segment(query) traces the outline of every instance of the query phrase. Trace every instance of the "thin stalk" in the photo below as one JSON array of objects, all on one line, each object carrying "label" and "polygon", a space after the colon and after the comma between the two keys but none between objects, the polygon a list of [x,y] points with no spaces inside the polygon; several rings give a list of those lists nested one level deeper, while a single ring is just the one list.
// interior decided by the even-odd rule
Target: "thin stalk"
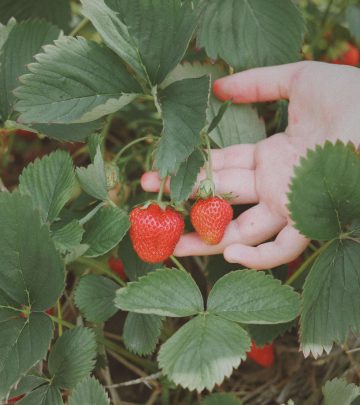
[{"label": "thin stalk", "polygon": [[101,133],[101,137],[103,141],[104,140],[108,134],[114,117],[115,113],[111,114],[107,117],[106,123]]},{"label": "thin stalk", "polygon": [[334,0],[329,0],[326,8],[321,21],[321,26],[324,27],[327,21],[331,8],[333,4]]},{"label": "thin stalk", "polygon": [[63,332],[62,313],[60,299],[57,302],[57,313],[59,321],[58,324],[58,333],[60,337],[62,336]]},{"label": "thin stalk", "polygon": [[170,258],[177,267],[178,269],[183,271],[186,272],[187,272],[185,268],[176,257],[172,255],[171,257],[170,255]]},{"label": "thin stalk", "polygon": [[163,195],[166,182],[166,177],[161,180],[161,181],[159,190],[157,198],[157,202],[160,203],[162,202]]},{"label": "thin stalk", "polygon": [[86,27],[86,25],[91,21],[87,18],[83,18],[78,25],[73,29],[69,35],[70,36],[74,37],[76,35],[84,28]]},{"label": "thin stalk", "polygon": [[116,163],[124,153],[126,151],[136,144],[146,140],[153,140],[155,137],[151,135],[148,135],[141,138],[136,139],[125,146],[116,154],[113,160],[114,163]]},{"label": "thin stalk", "polygon": [[285,284],[290,285],[292,285],[308,267],[311,263],[313,263],[318,256],[329,247],[333,240],[330,240],[323,245],[304,261],[297,271],[287,280]]},{"label": "thin stalk", "polygon": [[77,259],[76,260],[77,263],[82,264],[91,268],[96,271],[96,272],[101,274],[105,274],[122,286],[126,286],[126,283],[117,275],[110,270],[107,265],[94,259],[90,258],[81,257]]}]

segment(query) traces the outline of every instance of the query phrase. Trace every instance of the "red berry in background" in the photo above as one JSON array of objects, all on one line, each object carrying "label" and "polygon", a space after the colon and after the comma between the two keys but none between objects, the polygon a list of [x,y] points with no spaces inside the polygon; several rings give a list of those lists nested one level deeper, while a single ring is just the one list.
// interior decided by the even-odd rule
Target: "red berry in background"
[{"label": "red berry in background", "polygon": [[248,357],[259,365],[265,368],[271,367],[274,363],[275,357],[273,344],[268,344],[261,347],[256,346],[254,342],[253,341],[250,350],[247,354]]},{"label": "red berry in background", "polygon": [[348,44],[348,50],[343,53],[340,57],[332,61],[332,63],[336,64],[340,64],[354,66],[358,66],[360,60],[360,56],[359,49],[355,46],[349,43]]},{"label": "red berry in background", "polygon": [[191,210],[190,216],[192,224],[202,240],[208,244],[213,245],[218,244],[223,238],[226,228],[231,221],[233,216],[233,210],[228,201],[219,197],[211,197],[204,199],[200,199],[196,201]]},{"label": "red berry in background", "polygon": [[26,138],[30,139],[28,140],[36,139],[37,136],[36,133],[26,130],[21,129],[17,129],[16,131],[16,135]]},{"label": "red berry in background", "polygon": [[301,256],[299,256],[299,257],[292,261],[293,262],[288,263],[288,278],[292,276],[300,266],[302,264],[303,260]]},{"label": "red berry in background", "polygon": [[7,405],[14,404],[19,401],[25,396],[23,395],[19,395],[21,396],[14,397],[9,399],[7,403],[6,403]]},{"label": "red berry in background", "polygon": [[124,271],[124,267],[122,261],[119,259],[113,256],[108,259],[108,264],[109,268],[123,280],[126,281],[127,279],[127,277]]},{"label": "red berry in background", "polygon": [[158,204],[151,204],[147,207],[138,207],[132,210],[130,214],[130,220],[131,224],[130,231],[130,236],[134,249],[138,255],[143,261],[151,263],[158,263],[163,261],[173,254],[176,245],[184,229],[184,221],[180,213],[168,206],[164,210]]}]

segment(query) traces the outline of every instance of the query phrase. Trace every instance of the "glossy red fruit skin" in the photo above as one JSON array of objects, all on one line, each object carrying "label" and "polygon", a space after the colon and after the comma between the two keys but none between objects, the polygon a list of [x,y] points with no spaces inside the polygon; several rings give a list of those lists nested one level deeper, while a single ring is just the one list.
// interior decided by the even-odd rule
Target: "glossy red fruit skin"
[{"label": "glossy red fruit skin", "polygon": [[203,241],[208,244],[213,245],[218,244],[223,238],[226,228],[231,221],[233,216],[233,210],[229,202],[219,197],[211,197],[206,199],[199,199],[192,207],[190,215],[191,221],[195,229]]},{"label": "glossy red fruit skin", "polygon": [[149,263],[158,263],[163,261],[173,254],[176,245],[184,229],[184,221],[180,213],[168,206],[163,210],[158,204],[150,204],[147,208],[139,207],[133,209],[130,214],[130,220],[131,224],[130,231],[130,237],[135,251],[142,260]]},{"label": "glossy red fruit skin", "polygon": [[250,350],[247,354],[248,357],[259,365],[264,368],[268,368],[272,366],[274,364],[275,358],[274,349],[273,344],[268,344],[261,347],[256,346],[254,342],[253,341]]},{"label": "glossy red fruit skin", "polygon": [[112,257],[109,258],[108,263],[109,268],[123,280],[126,281],[127,279],[127,277],[124,271],[124,267],[122,261],[119,259],[112,256]]},{"label": "glossy red fruit skin", "polygon": [[358,66],[360,60],[360,56],[359,49],[355,46],[349,43],[348,46],[350,48],[337,59],[333,60],[332,63],[336,64],[340,64],[352,66]]}]

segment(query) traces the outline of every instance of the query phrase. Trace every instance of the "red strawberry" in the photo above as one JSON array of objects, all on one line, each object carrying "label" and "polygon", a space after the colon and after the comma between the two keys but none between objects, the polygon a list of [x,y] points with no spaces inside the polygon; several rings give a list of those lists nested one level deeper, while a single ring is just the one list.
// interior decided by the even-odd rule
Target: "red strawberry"
[{"label": "red strawberry", "polygon": [[113,256],[108,259],[108,265],[112,271],[118,275],[123,281],[127,280],[127,277],[124,271],[124,267],[122,261],[119,259]]},{"label": "red strawberry", "polygon": [[19,401],[25,396],[23,395],[19,395],[21,396],[14,397],[9,399],[7,403],[7,405],[14,404]]},{"label": "red strawberry", "polygon": [[16,135],[23,137],[25,137],[29,139],[29,140],[36,139],[37,137],[36,133],[26,130],[21,129],[17,129],[16,131]]},{"label": "red strawberry", "polygon": [[214,245],[219,243],[223,238],[226,228],[231,221],[233,216],[233,210],[229,202],[219,197],[212,197],[204,199],[199,199],[193,206],[190,213],[191,221],[195,229],[198,233],[202,240],[208,244]]},{"label": "red strawberry", "polygon": [[180,213],[168,206],[164,210],[158,204],[151,204],[146,207],[138,207],[132,210],[130,214],[131,227],[130,230],[130,236],[134,248],[139,257],[145,262],[154,263],[162,262],[172,255],[176,245],[184,229],[184,221]]},{"label": "red strawberry", "polygon": [[360,59],[360,55],[359,51],[357,47],[349,43],[348,44],[348,50],[342,54],[339,58],[332,61],[332,63],[336,64],[340,64],[354,66],[358,66]]},{"label": "red strawberry", "polygon": [[248,358],[249,358],[261,366],[265,368],[271,367],[274,363],[275,356],[274,353],[274,349],[273,344],[268,344],[261,347],[256,346],[254,342],[253,341],[250,350],[247,354]]}]

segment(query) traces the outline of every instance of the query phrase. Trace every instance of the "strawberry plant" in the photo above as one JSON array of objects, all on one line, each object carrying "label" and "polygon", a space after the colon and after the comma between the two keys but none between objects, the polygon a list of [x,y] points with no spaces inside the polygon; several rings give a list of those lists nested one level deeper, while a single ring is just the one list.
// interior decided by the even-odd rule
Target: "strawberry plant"
[{"label": "strawberry plant", "polygon": [[[350,346],[360,331],[359,239],[360,201],[360,157],[358,146],[337,140],[308,149],[297,163],[288,190],[288,212],[295,229],[312,242],[298,261],[292,263],[290,274],[286,265],[260,271],[225,262],[221,254],[239,215],[258,208],[251,192],[239,195],[226,184],[224,172],[234,180],[251,182],[253,144],[284,130],[287,124],[286,101],[264,105],[236,104],[221,89],[216,79],[247,69],[292,63],[307,58],[357,65],[360,12],[356,2],[269,0],[61,0],[2,0],[0,6],[0,403],[59,405],[146,403],[178,404],[182,403],[231,404],[250,403],[252,395],[230,385],[248,372],[247,356],[266,368],[275,368],[282,360],[280,346],[274,363],[273,340],[296,342],[290,352],[300,351],[301,362],[340,351],[348,368],[357,366]],[[341,376],[328,373],[314,393],[328,404],[336,390],[339,403],[348,403],[360,396],[358,387],[334,378],[321,388],[326,379]],[[242,162],[241,177],[235,168],[213,159],[218,149],[248,144],[247,154],[228,157]],[[182,233],[192,231],[194,256],[181,259],[178,254]],[[141,185],[150,170],[156,170],[158,179],[143,192]],[[278,398],[304,400],[300,393],[274,391]],[[196,255],[199,243],[204,247],[216,256]]]}]

